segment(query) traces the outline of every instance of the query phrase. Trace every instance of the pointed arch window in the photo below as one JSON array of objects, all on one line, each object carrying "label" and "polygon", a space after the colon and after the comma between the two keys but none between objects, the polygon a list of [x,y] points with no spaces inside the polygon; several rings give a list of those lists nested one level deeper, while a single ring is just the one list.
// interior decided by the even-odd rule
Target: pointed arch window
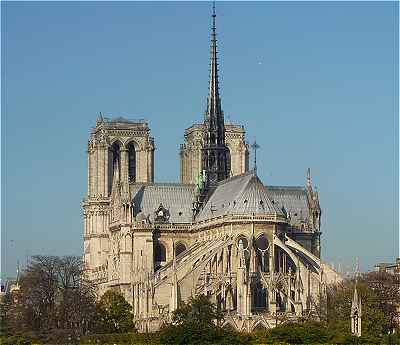
[{"label": "pointed arch window", "polygon": [[135,182],[136,180],[136,151],[133,143],[129,143],[127,147],[128,153],[128,177],[130,182]]},{"label": "pointed arch window", "polygon": [[109,184],[108,182],[109,189],[109,193],[111,193],[112,185],[114,177],[116,170],[120,171],[120,146],[119,142],[116,142],[110,147],[109,152],[109,161],[108,168]]},{"label": "pointed arch window", "polygon": [[259,267],[262,273],[263,272],[269,272],[269,245],[268,240],[265,234],[262,234],[262,235],[258,237],[255,244],[256,244],[257,250],[257,259]]}]

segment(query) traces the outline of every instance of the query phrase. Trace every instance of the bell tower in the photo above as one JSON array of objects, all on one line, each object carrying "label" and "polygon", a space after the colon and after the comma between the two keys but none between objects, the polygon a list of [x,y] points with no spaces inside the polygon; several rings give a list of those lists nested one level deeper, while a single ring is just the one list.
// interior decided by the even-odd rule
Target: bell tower
[{"label": "bell tower", "polygon": [[87,269],[99,269],[107,264],[107,258],[109,251],[109,237],[110,209],[112,196],[113,182],[118,174],[118,184],[125,185],[126,197],[129,198],[129,184],[140,182],[154,182],[154,140],[150,135],[150,130],[147,122],[143,120],[130,120],[120,117],[115,119],[103,118],[100,114],[90,135],[87,152],[88,158],[88,186],[87,195],[83,202],[84,232],[84,258]]}]

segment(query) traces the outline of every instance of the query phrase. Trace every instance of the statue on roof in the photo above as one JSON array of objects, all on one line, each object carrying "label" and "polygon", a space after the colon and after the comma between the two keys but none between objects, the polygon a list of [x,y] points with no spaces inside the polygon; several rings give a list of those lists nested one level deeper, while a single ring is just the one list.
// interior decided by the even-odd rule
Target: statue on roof
[{"label": "statue on roof", "polygon": [[203,171],[199,173],[196,179],[196,187],[195,191],[196,195],[202,194],[204,191],[206,186],[207,176],[206,172],[204,169]]}]

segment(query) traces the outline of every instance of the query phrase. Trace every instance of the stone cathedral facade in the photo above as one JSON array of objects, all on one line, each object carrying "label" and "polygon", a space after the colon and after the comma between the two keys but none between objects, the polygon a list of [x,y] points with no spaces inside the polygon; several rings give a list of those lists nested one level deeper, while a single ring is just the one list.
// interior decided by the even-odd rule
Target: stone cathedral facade
[{"label": "stone cathedral facade", "polygon": [[154,183],[154,155],[155,145],[147,122],[121,118],[111,119],[99,117],[88,141],[88,191],[82,205],[84,221],[84,259],[87,276],[96,283],[100,294],[109,289],[119,290],[132,305],[136,326],[141,330],[155,330],[170,319],[172,312],[178,308],[180,303],[198,294],[206,294],[225,314],[224,324],[239,330],[250,331],[259,327],[274,327],[278,318],[289,320],[311,312],[323,299],[326,284],[339,278],[337,273],[321,261],[321,211],[318,194],[312,187],[309,170],[303,186],[271,186],[260,181],[255,168],[249,171],[249,148],[246,141],[244,127],[225,123],[219,93],[215,15],[214,11],[212,17],[210,71],[207,104],[203,123],[194,124],[184,132],[184,143],[180,146],[181,183]]}]

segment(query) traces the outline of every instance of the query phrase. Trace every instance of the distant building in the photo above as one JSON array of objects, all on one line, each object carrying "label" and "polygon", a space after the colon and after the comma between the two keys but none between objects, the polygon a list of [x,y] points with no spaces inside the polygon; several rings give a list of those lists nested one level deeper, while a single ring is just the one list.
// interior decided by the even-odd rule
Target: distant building
[{"label": "distant building", "polygon": [[382,272],[392,274],[400,274],[400,258],[397,258],[395,262],[393,263],[379,263],[374,266],[374,270],[377,272]]},{"label": "distant building", "polygon": [[14,294],[15,292],[19,292],[20,290],[20,286],[19,281],[20,277],[19,272],[19,268],[17,268],[17,273],[16,278],[8,278],[4,281],[6,282],[1,281],[0,288],[0,300],[8,293]]},{"label": "distant building", "polygon": [[19,287],[19,285],[16,278],[8,278],[3,282],[2,280],[1,285],[1,289],[0,291],[1,295],[0,296],[13,291],[14,290]]}]

